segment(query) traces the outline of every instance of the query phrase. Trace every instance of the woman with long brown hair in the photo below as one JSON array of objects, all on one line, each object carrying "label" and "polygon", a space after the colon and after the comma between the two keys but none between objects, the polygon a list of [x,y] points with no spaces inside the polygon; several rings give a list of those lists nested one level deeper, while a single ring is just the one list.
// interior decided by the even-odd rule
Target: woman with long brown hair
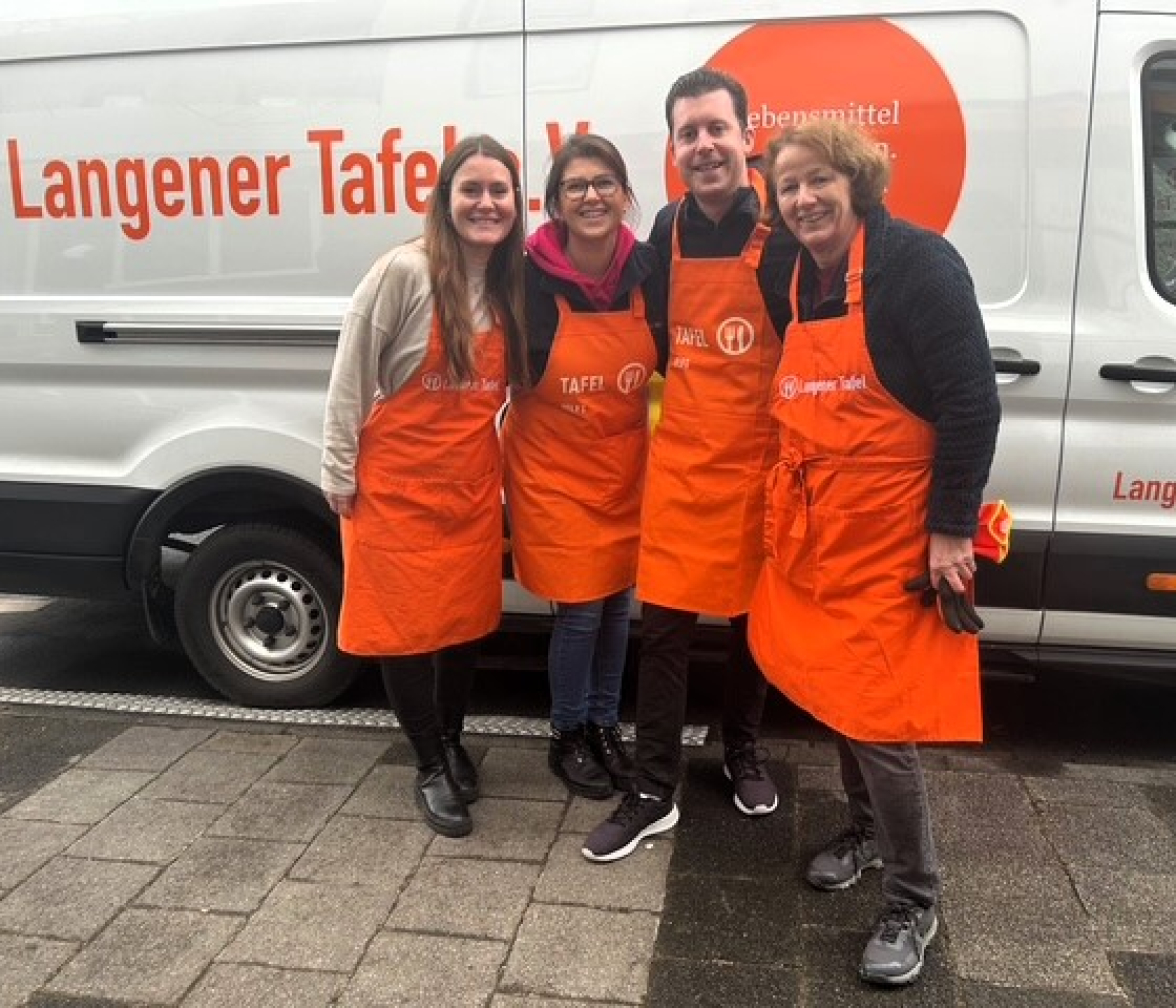
[{"label": "woman with long brown hair", "polygon": [[473,828],[467,806],[478,797],[477,771],[459,740],[474,672],[476,642],[496,628],[501,612],[501,456],[494,419],[505,398],[507,383],[527,384],[522,322],[523,206],[516,159],[496,140],[482,134],[461,140],[442,161],[421,237],[392,249],[374,264],[357,288],[345,317],[327,396],[322,487],[332,510],[340,516],[344,563],[344,596],[338,633],[342,650],[379,659],[388,697],[417,756],[416,798],[429,825],[444,836],[465,836]]}]

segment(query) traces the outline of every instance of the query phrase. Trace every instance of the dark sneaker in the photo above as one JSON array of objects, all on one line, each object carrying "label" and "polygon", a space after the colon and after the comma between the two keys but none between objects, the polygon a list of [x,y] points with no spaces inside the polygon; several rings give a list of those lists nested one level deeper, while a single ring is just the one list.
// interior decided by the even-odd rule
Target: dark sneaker
[{"label": "dark sneaker", "polygon": [[888,908],[881,916],[863,952],[859,973],[862,979],[872,983],[888,985],[903,985],[913,982],[919,975],[923,966],[925,948],[936,935],[938,927],[937,914],[934,907],[926,908],[896,905]]},{"label": "dark sneaker", "polygon": [[859,880],[864,870],[881,868],[884,864],[878,853],[874,838],[866,835],[858,828],[852,827],[843,832],[826,848],[812,858],[806,872],[806,880],[817,889],[832,891],[849,888]]},{"label": "dark sneaker", "polygon": [[753,816],[765,815],[774,812],[778,806],[779,798],[776,786],[766,771],[767,750],[750,742],[726,748],[723,768],[724,774],[734,787],[733,800],[737,808],[746,815]]},{"label": "dark sneaker", "polygon": [[583,797],[603,800],[613,795],[613,784],[607,771],[599,762],[587,744],[584,729],[581,727],[563,731],[553,728],[549,748],[549,766],[553,773],[564,782],[570,792]]},{"label": "dark sneaker", "polygon": [[622,741],[619,727],[615,725],[606,727],[589,722],[585,728],[585,736],[590,750],[609,775],[613,785],[619,791],[631,790],[635,779],[635,766]]},{"label": "dark sneaker", "polygon": [[634,851],[642,839],[673,829],[679,819],[679,811],[672,799],[662,799],[633,790],[625,793],[620,804],[610,817],[591,832],[586,839],[581,851],[583,857],[596,862],[611,862],[625,857]]}]

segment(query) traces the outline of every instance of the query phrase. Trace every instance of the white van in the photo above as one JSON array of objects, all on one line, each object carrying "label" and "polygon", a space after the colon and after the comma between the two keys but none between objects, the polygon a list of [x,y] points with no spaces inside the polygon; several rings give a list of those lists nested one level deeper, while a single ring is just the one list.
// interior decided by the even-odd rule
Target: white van
[{"label": "white van", "polygon": [[[41,0],[0,9],[0,592],[93,596],[137,594],[161,637],[174,625],[191,660],[222,693],[247,703],[289,707],[329,702],[355,671],[333,646],[340,583],[335,525],[317,490],[322,402],[338,324],[353,285],[383,248],[417,234],[442,153],[464,132],[492,132],[520,154],[535,224],[550,150],[571,131],[590,128],[615,140],[629,161],[646,220],[680,187],[666,159],[663,95],[679,73],[709,61],[746,82],[760,147],[781,125],[808,116],[845,116],[871,125],[894,159],[891,210],[946,233],[970,263],[984,307],[1005,413],[990,495],[1007,498],[1017,516],[1012,558],[980,575],[987,644],[1029,658],[1103,663],[1124,672],[1176,675],[1176,11],[1170,0],[724,0],[431,0]],[[191,552],[173,588],[162,574],[169,546]],[[547,611],[507,581],[508,613]]]}]

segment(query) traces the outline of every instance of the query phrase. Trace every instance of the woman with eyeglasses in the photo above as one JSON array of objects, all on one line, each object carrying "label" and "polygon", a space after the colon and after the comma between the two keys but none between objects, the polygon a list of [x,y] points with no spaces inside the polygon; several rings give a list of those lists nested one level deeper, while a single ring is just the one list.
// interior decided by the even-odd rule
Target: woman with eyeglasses
[{"label": "woman with eyeglasses", "polygon": [[488,135],[463,138],[443,160],[426,215],[423,237],[391,249],[374,264],[356,289],[344,319],[326,401],[322,487],[329,505],[340,518],[345,586],[337,640],[345,652],[378,658],[387,694],[418,761],[415,798],[428,825],[439,834],[459,838],[473,829],[467,806],[478,797],[478,772],[459,740],[474,673],[475,642],[495,629],[500,619],[502,546],[501,453],[495,421],[507,393],[507,380],[525,382],[526,355],[522,332],[523,211],[517,164],[511,152]]},{"label": "woman with eyeglasses", "polygon": [[632,764],[619,736],[618,719],[636,566],[641,495],[648,436],[648,380],[665,359],[665,289],[654,249],[636,238],[625,222],[635,203],[624,160],[612,142],[595,134],[572,136],[555,155],[545,186],[546,221],[528,241],[524,275],[530,388],[514,390],[504,429],[506,488],[515,577],[528,590],[553,602],[556,614],[549,647],[551,710],[550,768],[574,795],[602,799],[631,785]]}]

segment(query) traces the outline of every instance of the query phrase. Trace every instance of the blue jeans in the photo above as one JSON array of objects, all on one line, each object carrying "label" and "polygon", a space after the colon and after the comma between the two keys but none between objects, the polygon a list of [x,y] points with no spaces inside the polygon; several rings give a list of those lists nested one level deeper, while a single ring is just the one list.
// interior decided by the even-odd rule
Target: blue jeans
[{"label": "blue jeans", "polygon": [[628,640],[632,589],[626,588],[600,600],[582,603],[558,603],[549,648],[549,680],[552,699],[551,724],[559,731],[572,730],[590,722],[607,727],[617,724]]}]

